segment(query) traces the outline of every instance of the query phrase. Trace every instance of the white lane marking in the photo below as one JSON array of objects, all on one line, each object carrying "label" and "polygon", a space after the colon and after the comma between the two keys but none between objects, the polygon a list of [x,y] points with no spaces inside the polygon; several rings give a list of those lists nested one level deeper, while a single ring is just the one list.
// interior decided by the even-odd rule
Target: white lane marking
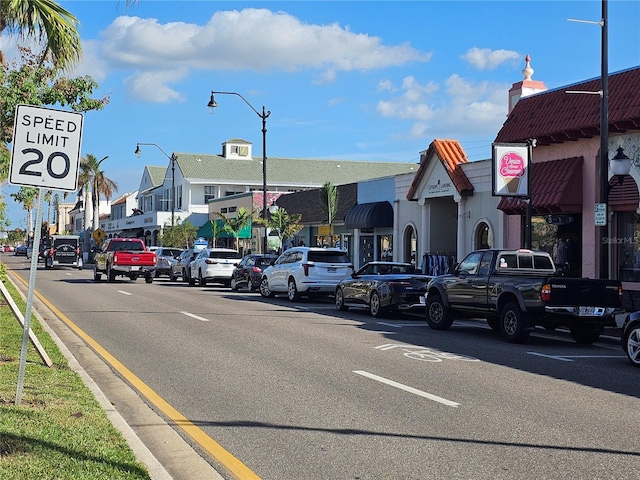
[{"label": "white lane marking", "polygon": [[203,317],[198,316],[185,311],[178,312],[180,313],[198,320],[205,321],[210,321],[210,320]]},{"label": "white lane marking", "polygon": [[610,355],[612,356],[604,355],[585,355],[581,356],[577,355],[549,355],[536,352],[527,352],[528,354],[556,360],[568,362],[572,362],[574,358],[626,358],[625,356],[615,355],[617,356]]},{"label": "white lane marking", "polygon": [[118,294],[119,293],[126,295],[130,295],[131,297],[132,293],[120,290],[118,290]]},{"label": "white lane marking", "polygon": [[423,397],[450,407],[458,407],[460,404],[446,399],[408,386],[376,375],[365,371],[356,370],[352,372],[354,373],[371,379],[394,387]]}]

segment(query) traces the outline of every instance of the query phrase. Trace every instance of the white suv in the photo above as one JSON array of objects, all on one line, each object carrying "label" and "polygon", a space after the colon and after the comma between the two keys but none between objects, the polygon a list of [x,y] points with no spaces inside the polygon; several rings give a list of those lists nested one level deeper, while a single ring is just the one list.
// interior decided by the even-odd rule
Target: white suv
[{"label": "white suv", "polygon": [[230,285],[231,277],[234,269],[240,261],[242,257],[238,251],[232,249],[220,248],[205,248],[199,252],[195,258],[189,265],[189,286],[195,285],[197,280],[200,286],[205,286],[207,282],[221,283],[225,285]]},{"label": "white suv", "polygon": [[260,292],[263,297],[272,297],[277,293],[286,293],[290,301],[298,300],[301,294],[312,295],[318,293],[333,294],[339,282],[353,273],[354,268],[346,252],[338,248],[294,247],[283,252],[273,264],[265,269],[260,284]]}]

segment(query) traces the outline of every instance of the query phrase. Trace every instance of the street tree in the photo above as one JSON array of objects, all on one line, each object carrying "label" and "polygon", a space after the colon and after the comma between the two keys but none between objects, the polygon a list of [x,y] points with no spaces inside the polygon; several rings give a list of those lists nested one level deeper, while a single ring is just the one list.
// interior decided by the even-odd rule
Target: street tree
[{"label": "street tree", "polygon": [[248,225],[249,225],[253,218],[251,213],[246,207],[242,207],[237,210],[235,217],[230,217],[220,212],[214,212],[212,213],[224,221],[224,229],[235,237],[235,249],[239,251],[239,237],[240,231]]},{"label": "street tree", "polygon": [[272,231],[277,231],[280,245],[282,246],[285,240],[292,238],[305,227],[300,223],[303,214],[289,214],[284,208],[275,206],[270,209],[270,215],[266,221],[262,218],[257,218],[255,222],[264,225]]},{"label": "street tree", "polygon": [[[93,218],[91,230],[94,231],[99,227],[99,205],[100,199],[103,195],[109,201],[118,190],[117,183],[106,176],[104,172],[101,168],[102,162],[106,160],[108,156],[103,157],[100,161],[92,154],[88,154],[80,160],[80,171],[78,177],[78,186],[80,190],[88,186],[91,192],[91,201],[93,209]],[[85,212],[87,207],[85,204]]]},{"label": "street tree", "polygon": [[189,219],[181,223],[178,217],[177,222],[173,227],[165,224],[159,238],[160,244],[167,247],[184,248],[188,248],[193,247],[198,228],[190,223]]},{"label": "street tree", "polygon": [[[39,56],[41,62],[49,57],[56,68],[67,69],[73,66],[81,57],[82,51],[80,37],[78,30],[79,22],[76,17],[53,0],[7,0],[0,2],[0,34],[13,34],[20,40],[34,40],[42,46],[42,51]],[[7,60],[4,52],[0,49],[0,64],[7,67]]]},{"label": "street tree", "polygon": [[34,187],[21,187],[18,191],[9,195],[18,203],[22,204],[23,208],[27,213],[26,225],[27,235],[29,235],[32,231],[32,211],[35,205],[36,200],[38,195],[38,189]]},{"label": "street tree", "polygon": [[338,194],[337,187],[330,182],[326,182],[320,189],[319,196],[320,194],[320,207],[327,220],[329,227],[330,247],[333,247],[333,222],[337,212],[338,202]]}]

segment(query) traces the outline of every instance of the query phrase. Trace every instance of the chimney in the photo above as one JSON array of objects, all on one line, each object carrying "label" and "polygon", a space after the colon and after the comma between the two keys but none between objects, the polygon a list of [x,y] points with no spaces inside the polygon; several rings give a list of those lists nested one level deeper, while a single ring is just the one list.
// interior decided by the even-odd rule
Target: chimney
[{"label": "chimney", "polygon": [[513,84],[509,92],[509,104],[508,113],[511,113],[515,105],[521,98],[544,91],[548,89],[543,82],[532,80],[532,76],[534,72],[530,65],[531,57],[527,54],[525,59],[526,63],[525,67],[522,71],[522,73],[524,80]]}]

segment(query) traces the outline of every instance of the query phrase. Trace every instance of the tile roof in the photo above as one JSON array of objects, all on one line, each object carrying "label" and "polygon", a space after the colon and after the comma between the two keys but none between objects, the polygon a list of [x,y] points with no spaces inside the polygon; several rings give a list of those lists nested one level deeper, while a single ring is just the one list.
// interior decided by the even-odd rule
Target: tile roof
[{"label": "tile roof", "polygon": [[462,195],[472,194],[474,188],[466,175],[458,165],[469,162],[468,158],[459,142],[455,140],[435,139],[430,145],[427,151],[421,155],[420,165],[409,190],[407,194],[407,199],[411,200],[415,197],[419,185],[426,171],[428,160],[435,154],[442,164],[452,181],[458,192]]},{"label": "tile roof", "polygon": [[[305,186],[318,188],[328,182],[338,185],[369,179],[386,177],[416,171],[418,167],[416,163],[396,162],[376,162],[340,160],[303,159],[293,158],[267,157],[267,184]],[[181,153],[176,152],[177,166],[184,177],[193,181],[206,181],[212,183],[237,183],[262,185],[262,156],[245,159],[227,159],[220,155]]]},{"label": "tile roof", "polygon": [[[320,205],[320,195],[319,188],[282,195],[275,202],[277,206],[285,209],[288,214],[302,214],[301,224],[306,225],[318,225],[327,223],[327,219],[322,212]],[[337,186],[338,196],[338,206],[336,215],[334,218],[334,224],[342,224],[347,214],[357,203],[357,183],[351,183]]]},{"label": "tile roof", "polygon": [[[496,136],[495,143],[524,143],[527,139],[534,138],[542,145],[599,136],[600,128],[600,96],[587,94],[567,94],[566,90],[573,91],[598,92],[601,88],[601,78],[587,81],[532,95],[519,100]],[[640,130],[640,67],[630,69],[609,75],[608,82],[608,120],[610,133],[623,133],[629,130]]]},{"label": "tile roof", "polygon": [[[532,188],[531,186],[532,208],[533,214],[543,215],[553,213],[582,213],[582,172],[583,156],[531,164]],[[497,208],[508,214],[526,214],[526,202],[518,197],[502,197]]]}]

